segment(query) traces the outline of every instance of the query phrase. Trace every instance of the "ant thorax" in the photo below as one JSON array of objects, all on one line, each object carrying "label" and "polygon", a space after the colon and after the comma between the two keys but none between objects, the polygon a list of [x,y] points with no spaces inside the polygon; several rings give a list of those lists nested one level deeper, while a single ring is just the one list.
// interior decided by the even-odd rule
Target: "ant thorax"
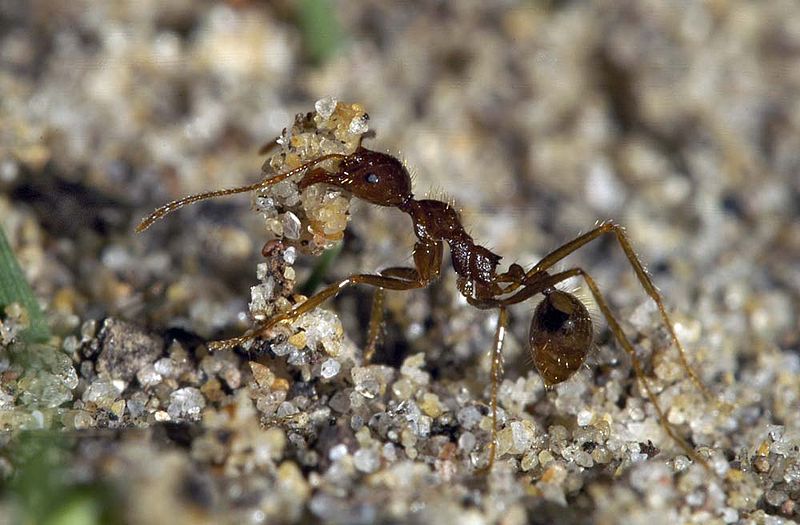
[{"label": "ant thorax", "polygon": [[443,241],[448,243],[450,249],[453,267],[454,271],[461,277],[478,285],[476,290],[481,288],[481,284],[494,284],[496,272],[501,256],[495,254],[485,247],[476,244],[472,238],[465,230],[456,209],[446,202],[426,199],[417,201],[412,199],[404,208],[411,217],[414,223],[414,230],[418,238],[423,241],[438,242]]},{"label": "ant thorax", "polygon": [[[317,255],[342,240],[348,221],[351,196],[347,191],[326,185],[313,185],[299,190],[297,176],[262,189],[255,194],[253,207],[264,216],[266,230],[303,253]],[[315,105],[316,111],[297,115],[292,127],[283,131],[275,143],[265,147],[270,155],[264,163],[262,170],[267,174],[276,175],[297,168],[303,164],[329,154],[351,155],[358,149],[363,136],[368,130],[368,117],[361,105],[339,103],[331,97],[317,101]],[[319,167],[335,171],[338,161],[332,158]]]}]

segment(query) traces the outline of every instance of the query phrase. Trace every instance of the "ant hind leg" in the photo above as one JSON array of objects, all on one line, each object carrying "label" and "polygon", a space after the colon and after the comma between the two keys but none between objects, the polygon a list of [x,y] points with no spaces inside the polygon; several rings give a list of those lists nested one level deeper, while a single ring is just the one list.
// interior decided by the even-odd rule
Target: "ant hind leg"
[{"label": "ant hind leg", "polygon": [[593,278],[581,268],[575,268],[562,273],[567,278],[578,275],[584,279],[600,309],[606,319],[613,334],[624,350],[630,357],[634,372],[645,393],[653,405],[660,423],[665,432],[686,452],[689,457],[703,466],[706,470],[710,470],[708,463],[700,457],[691,445],[677,433],[676,429],[668,421],[666,415],[648,382],[641,361],[637,356],[633,346],[625,334],[616,318],[611,311],[599,288]]},{"label": "ant hind leg", "polygon": [[638,256],[637,256],[623,227],[613,222],[609,221],[563,245],[547,255],[536,264],[526,275],[526,280],[542,273],[583,246],[605,234],[613,233],[646,293],[655,303],[672,340],[677,347],[680,361],[693,383],[703,394],[706,399],[711,400],[715,397],[701,380],[688,360],[687,353],[676,333],[673,322],[668,314],[662,298],[660,294]]}]

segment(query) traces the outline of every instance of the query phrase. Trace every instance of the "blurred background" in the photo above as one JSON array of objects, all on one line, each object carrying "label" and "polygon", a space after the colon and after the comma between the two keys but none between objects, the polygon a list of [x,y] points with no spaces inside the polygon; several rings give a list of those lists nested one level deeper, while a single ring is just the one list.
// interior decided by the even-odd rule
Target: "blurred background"
[{"label": "blurred background", "polygon": [[[746,1],[415,1],[116,1],[0,0],[0,223],[28,281],[53,320],[55,335],[75,332],[87,319],[120,318],[157,331],[180,329],[204,339],[236,334],[249,325],[244,313],[266,232],[244,196],[188,207],[139,236],[132,229],[152,208],[187,194],[253,182],[262,177],[257,150],[323,96],[365,105],[375,136],[366,146],[400,156],[415,175],[416,194],[455,201],[472,236],[512,262],[526,266],[602,219],[623,223],[690,341],[706,364],[701,373],[709,383],[755,377],[768,385],[781,368],[797,375],[800,262],[800,9],[794,0]],[[399,364],[410,349],[427,350],[435,340],[434,359],[478,358],[491,340],[493,327],[484,314],[460,304],[458,313],[436,314],[436,304],[459,304],[451,271],[429,290],[390,295],[384,363]],[[393,211],[364,206],[354,210],[343,251],[331,265],[326,280],[408,262],[413,239],[407,219]],[[591,271],[627,323],[646,298],[613,238],[588,246],[569,263]],[[336,306],[349,336],[361,343],[369,309],[368,290],[347,293]],[[518,356],[530,316],[529,305],[513,314],[510,360]],[[772,416],[796,427],[796,397],[769,410]],[[297,264],[301,282],[317,262],[303,259]]]}]

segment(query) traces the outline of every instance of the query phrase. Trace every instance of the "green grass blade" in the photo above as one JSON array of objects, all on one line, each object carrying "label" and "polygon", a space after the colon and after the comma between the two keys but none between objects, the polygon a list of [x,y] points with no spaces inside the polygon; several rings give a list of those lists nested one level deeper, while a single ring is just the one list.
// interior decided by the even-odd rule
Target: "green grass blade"
[{"label": "green grass blade", "polygon": [[329,269],[343,249],[344,241],[338,243],[331,248],[325,251],[320,257],[307,280],[301,285],[300,292],[304,295],[311,296],[322,282]]},{"label": "green grass blade", "polygon": [[0,227],[0,312],[11,303],[18,303],[25,307],[28,313],[30,321],[30,327],[21,334],[21,339],[26,342],[46,342],[50,336],[46,321],[38,302],[25,278],[17,260],[12,251],[4,231]]},{"label": "green grass blade", "polygon": [[343,32],[336,15],[335,3],[328,0],[302,0],[299,4],[297,14],[298,23],[300,28],[306,53],[310,61],[316,65],[321,65],[331,58],[341,47],[343,43]]}]

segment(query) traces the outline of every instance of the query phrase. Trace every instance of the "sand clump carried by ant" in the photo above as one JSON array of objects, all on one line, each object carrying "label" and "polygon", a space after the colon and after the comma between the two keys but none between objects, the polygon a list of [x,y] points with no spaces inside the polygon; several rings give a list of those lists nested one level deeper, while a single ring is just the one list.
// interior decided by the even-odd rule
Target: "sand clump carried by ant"
[{"label": "sand clump carried by ant", "polygon": [[[286,179],[276,184],[266,186],[255,192],[252,207],[263,216],[267,233],[277,238],[265,244],[262,253],[266,260],[258,265],[256,273],[260,283],[250,288],[251,299],[248,306],[250,315],[256,321],[263,322],[278,313],[291,310],[293,304],[305,299],[295,294],[295,272],[293,267],[297,254],[318,255],[342,240],[350,217],[350,193],[339,188],[314,185],[300,189],[296,180]],[[268,177],[290,171],[325,155],[350,155],[358,148],[368,128],[368,116],[361,105],[342,103],[330,96],[315,102],[315,112],[296,114],[292,127],[284,129],[276,140],[265,145],[261,151],[268,155],[261,168]],[[340,319],[330,311],[319,309],[297,318],[289,329],[284,328],[284,340],[273,345],[272,350],[277,356],[286,356],[289,364],[302,366],[313,362],[313,354],[330,356],[327,367],[317,366],[314,370],[322,377],[341,366],[335,359],[342,353],[344,335]],[[333,159],[320,166],[331,165],[337,161]]]},{"label": "sand clump carried by ant", "polygon": [[[257,276],[261,283],[251,287],[250,316],[257,321],[264,321],[276,313],[289,310],[295,285],[295,273],[293,267],[297,254],[317,255],[341,241],[349,220],[351,195],[340,188],[312,185],[301,190],[294,179],[286,179],[276,184],[266,186],[256,191],[253,198],[253,208],[263,216],[267,233],[279,239],[265,244],[262,253],[267,260],[258,265]],[[261,150],[269,155],[261,167],[268,180],[272,176],[296,169],[308,162],[326,155],[351,155],[359,146],[368,128],[368,116],[361,105],[341,103],[329,96],[316,102],[314,112],[296,114],[292,127],[285,128],[276,140],[265,145]],[[315,323],[305,318],[294,328],[295,336],[278,349],[295,357],[304,346],[314,347],[314,337],[304,339],[299,333],[313,334]],[[328,336],[338,334],[333,343],[329,338],[326,349],[329,354],[337,354],[341,338],[341,324],[331,315],[326,316],[325,325],[335,324],[337,329],[326,332]],[[320,165],[333,164],[335,160]]]},{"label": "sand clump carried by ant", "polygon": [[[298,189],[296,180],[287,179],[257,191],[254,200],[254,208],[264,216],[267,230],[283,240],[287,246],[294,246],[304,253],[316,255],[343,239],[349,216],[350,194],[336,187],[309,186],[302,191]],[[270,154],[264,163],[262,170],[266,175],[283,173],[297,168],[303,164],[329,154],[348,155],[354,153],[368,129],[368,116],[360,104],[343,104],[328,96],[315,104],[316,111],[297,115],[291,128],[285,128],[275,142],[267,144],[262,150]],[[330,168],[335,159],[319,165]]]},{"label": "sand clump carried by ant", "polygon": [[[258,265],[256,273],[260,283],[252,287],[248,314],[259,323],[291,310],[293,305],[304,301],[305,297],[295,293],[296,276],[293,266],[298,253],[316,256],[341,241],[348,223],[351,194],[344,189],[329,185],[310,185],[300,188],[294,175],[306,172],[312,164],[319,170],[333,170],[341,159],[353,154],[359,147],[368,129],[369,117],[360,104],[341,103],[331,96],[317,101],[313,112],[296,114],[292,127],[285,128],[277,139],[264,145],[259,152],[268,155],[262,166],[264,180],[251,185],[193,195],[164,205],[139,224],[137,231],[144,231],[162,217],[186,205],[202,200],[241,193],[253,193],[253,208],[263,216],[267,235],[275,238],[266,242],[262,250],[265,261]],[[332,357],[340,356],[343,346],[343,332],[341,323],[336,315],[323,309],[294,318],[291,327],[281,327],[282,341],[270,347],[277,356],[287,355],[289,364],[306,365],[311,361],[310,352],[318,351]],[[245,346],[250,349],[255,340],[249,340]]]}]

